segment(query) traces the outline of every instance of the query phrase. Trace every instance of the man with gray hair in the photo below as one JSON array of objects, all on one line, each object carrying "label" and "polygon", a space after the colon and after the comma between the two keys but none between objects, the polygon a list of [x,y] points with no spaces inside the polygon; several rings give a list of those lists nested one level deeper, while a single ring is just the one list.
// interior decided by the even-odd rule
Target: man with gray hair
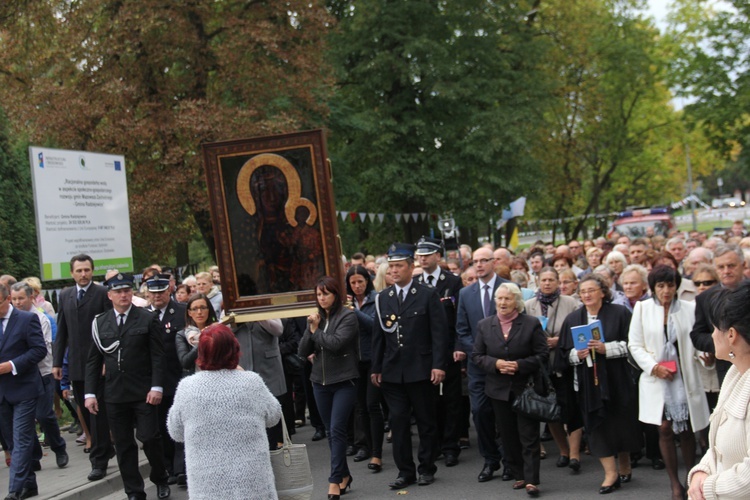
[{"label": "man with gray hair", "polygon": [[[55,453],[57,466],[61,468],[67,466],[69,459],[66,449],[66,442],[61,436],[58,422],[53,409],[53,405],[56,383],[52,374],[52,330],[50,321],[45,314],[34,306],[33,299],[33,290],[27,282],[19,282],[11,286],[11,301],[14,307],[22,311],[33,312],[38,316],[41,326],[47,352],[43,360],[37,364],[42,378],[43,391],[37,399],[36,410],[36,418],[51,449]],[[33,460],[37,462],[41,460],[43,453],[38,441],[34,439],[33,448],[34,446]]]},{"label": "man with gray hair", "polygon": [[[694,346],[699,350],[714,354],[715,350],[712,335],[714,329],[711,314],[711,305],[715,296],[722,287],[734,290],[744,281],[745,259],[741,249],[735,245],[724,245],[717,248],[714,254],[714,263],[721,282],[721,287],[717,286],[709,289],[697,296],[696,301],[696,316],[694,325],[690,335]],[[731,364],[730,362],[716,359],[716,369],[721,384]]]},{"label": "man with gray hair", "polygon": [[683,265],[683,277],[690,280],[696,268],[702,263],[711,264],[714,258],[713,253],[709,249],[702,247],[696,247],[688,253]]},{"label": "man with gray hair", "polygon": [[674,237],[668,240],[665,246],[665,250],[673,256],[678,263],[679,267],[682,268],[682,263],[685,256],[685,244],[683,238],[679,237]]}]

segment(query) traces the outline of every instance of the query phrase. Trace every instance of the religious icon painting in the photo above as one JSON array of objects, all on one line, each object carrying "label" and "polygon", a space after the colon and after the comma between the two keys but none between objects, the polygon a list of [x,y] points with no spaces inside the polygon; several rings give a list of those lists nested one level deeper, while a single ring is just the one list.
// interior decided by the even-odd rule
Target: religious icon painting
[{"label": "religious icon painting", "polygon": [[203,144],[203,158],[206,171],[215,241],[226,310],[257,319],[268,317],[289,317],[303,315],[315,307],[315,283],[320,276],[329,275],[343,283],[343,272],[329,165],[323,130],[317,130],[281,135]]}]

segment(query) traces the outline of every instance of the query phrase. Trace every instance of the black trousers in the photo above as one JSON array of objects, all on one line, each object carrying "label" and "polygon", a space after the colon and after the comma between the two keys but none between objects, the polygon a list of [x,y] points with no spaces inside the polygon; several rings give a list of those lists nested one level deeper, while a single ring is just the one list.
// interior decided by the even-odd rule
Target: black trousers
[{"label": "black trousers", "polygon": [[175,442],[168,433],[167,424],[167,415],[174,402],[174,395],[163,395],[161,404],[156,407],[159,415],[159,428],[164,456],[164,463],[167,470],[170,475],[185,474],[184,457],[184,446],[180,443]]},{"label": "black trousers", "polygon": [[461,363],[451,362],[446,369],[446,373],[443,383],[434,387],[436,395],[436,410],[438,433],[440,449],[444,454],[452,454],[456,456],[460,454],[459,440],[462,433],[461,419],[462,413],[462,386]]},{"label": "black trousers", "polygon": [[500,433],[504,449],[504,459],[514,475],[516,480],[524,480],[530,484],[538,485],[540,481],[540,422],[518,414],[512,410],[512,404],[515,398],[512,392],[509,401],[503,401],[490,398],[496,418],[496,426]]},{"label": "black trousers", "polygon": [[381,389],[373,385],[370,376],[371,361],[359,361],[359,377],[357,381],[357,402],[355,410],[354,432],[355,436],[354,443],[357,448],[363,448],[377,458],[382,458],[382,454],[384,434],[384,421],[383,412],[381,407],[382,395]]},{"label": "black trousers", "polygon": [[88,426],[92,443],[92,447],[89,454],[89,459],[93,468],[97,468],[106,470],[109,460],[112,455],[112,443],[110,437],[110,428],[108,420],[108,414],[104,397],[104,378],[101,378],[98,384],[98,389],[96,396],[99,403],[99,413],[92,416],[85,406],[85,397],[84,381],[71,381],[76,403],[80,406],[83,417]]},{"label": "black trousers", "polygon": [[[429,380],[417,382],[396,384],[385,382],[381,384],[383,395],[389,406],[394,461],[399,471],[399,477],[416,478],[416,472],[434,474],[436,470],[435,462],[436,452],[438,448],[438,440],[435,409],[434,387]],[[419,437],[418,458],[420,466],[416,467],[413,458],[410,430],[410,420],[413,413],[416,420]]]},{"label": "black trousers", "polygon": [[[151,467],[150,480],[155,484],[166,484],[168,475],[164,461],[164,455],[161,437],[159,430],[159,416],[158,407],[145,402],[145,396],[144,401],[129,403],[106,403],[110,427],[114,436],[118,462],[125,492],[128,496],[134,495],[145,499],[144,482],[138,467],[138,445],[135,438],[142,442],[144,451]],[[133,432],[135,427],[135,437]]]}]

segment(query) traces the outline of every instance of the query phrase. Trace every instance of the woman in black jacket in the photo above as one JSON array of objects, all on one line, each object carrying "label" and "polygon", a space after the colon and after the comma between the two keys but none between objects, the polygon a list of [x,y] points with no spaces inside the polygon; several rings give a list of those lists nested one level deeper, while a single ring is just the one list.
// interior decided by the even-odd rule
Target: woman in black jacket
[{"label": "woman in black jacket", "polygon": [[343,306],[344,299],[337,281],[325,275],[316,283],[316,293],[318,312],[308,316],[308,325],[300,342],[299,355],[310,359],[313,365],[311,376],[314,394],[318,409],[326,427],[331,455],[331,473],[329,477],[328,499],[338,500],[341,493],[351,487],[352,477],[349,471],[346,456],[347,424],[356,402],[357,390],[357,379],[359,375],[359,329],[356,314],[351,310]]},{"label": "woman in black jacket", "polygon": [[384,420],[381,406],[382,394],[379,388],[373,385],[370,379],[372,340],[372,329],[375,313],[375,299],[376,295],[370,274],[363,265],[354,265],[347,270],[346,279],[347,296],[357,317],[359,326],[360,357],[357,402],[355,409],[354,429],[355,445],[358,449],[353,459],[357,463],[371,458],[368,468],[374,472],[380,472],[382,468],[382,446],[384,434]]},{"label": "woman in black jacket", "polygon": [[531,378],[536,384],[542,366],[547,364],[549,351],[547,338],[537,317],[524,314],[524,303],[520,289],[513,283],[501,283],[495,292],[496,314],[480,321],[473,349],[472,359],[476,365],[486,372],[485,392],[492,404],[498,429],[505,450],[507,463],[516,479],[512,489],[525,489],[530,496],[539,495],[540,445],[540,425],[538,421],[516,413],[512,409],[513,402],[523,391]]}]

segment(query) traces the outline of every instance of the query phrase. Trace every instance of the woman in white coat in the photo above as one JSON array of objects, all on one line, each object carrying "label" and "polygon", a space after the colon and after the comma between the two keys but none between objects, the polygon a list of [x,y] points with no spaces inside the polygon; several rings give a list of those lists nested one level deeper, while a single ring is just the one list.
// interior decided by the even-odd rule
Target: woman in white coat
[{"label": "woman in white coat", "polygon": [[704,429],[709,424],[709,411],[698,368],[694,348],[690,339],[690,332],[694,323],[695,303],[677,299],[676,293],[681,281],[679,273],[667,266],[656,266],[649,275],[648,280],[653,298],[635,304],[629,334],[629,348],[632,356],[643,371],[639,383],[639,421],[659,426],[659,445],[670,479],[673,499],[683,499],[685,490],[678,477],[676,450],[674,436],[679,435],[684,464],[689,470],[695,463],[696,457],[694,432]]}]

